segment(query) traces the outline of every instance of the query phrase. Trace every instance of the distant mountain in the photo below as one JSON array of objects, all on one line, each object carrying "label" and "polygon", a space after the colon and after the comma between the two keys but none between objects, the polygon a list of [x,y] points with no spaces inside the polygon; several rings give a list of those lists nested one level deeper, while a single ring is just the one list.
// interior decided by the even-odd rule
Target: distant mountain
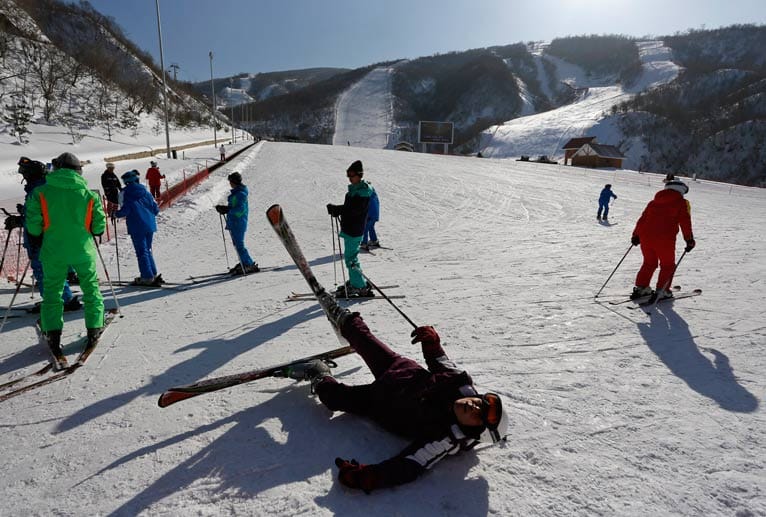
[{"label": "distant mountain", "polygon": [[[262,101],[272,97],[291,93],[349,70],[341,68],[313,68],[307,69],[248,74],[244,73],[230,77],[214,78],[213,83],[218,105],[223,106],[238,105],[244,102]],[[194,83],[194,90],[206,97],[210,97],[210,80]]]}]

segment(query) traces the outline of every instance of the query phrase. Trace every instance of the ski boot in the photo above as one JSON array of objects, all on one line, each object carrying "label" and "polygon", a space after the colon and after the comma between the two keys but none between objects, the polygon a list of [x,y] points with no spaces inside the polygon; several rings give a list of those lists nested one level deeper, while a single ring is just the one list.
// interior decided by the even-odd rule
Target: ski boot
[{"label": "ski boot", "polygon": [[153,277],[151,278],[135,277],[132,283],[131,282],[132,285],[141,286],[155,286],[155,280]]},{"label": "ski boot", "polygon": [[252,273],[256,273],[260,271],[260,269],[257,263],[255,263],[249,266],[245,266],[245,273],[248,274]]},{"label": "ski boot", "polygon": [[380,248],[381,246],[378,240],[371,240],[373,241],[369,241],[368,247],[371,248]]},{"label": "ski boot", "polygon": [[69,312],[76,311],[82,308],[82,304],[79,300],[77,294],[64,304],[63,308],[64,312]]},{"label": "ski boot", "polygon": [[153,282],[153,286],[154,285],[160,286],[165,283],[164,279],[163,279],[161,274],[157,274],[154,278]]},{"label": "ski boot", "polygon": [[643,297],[652,295],[653,293],[652,289],[648,287],[635,286],[630,296],[630,300],[635,300]]},{"label": "ski boot", "polygon": [[51,330],[43,334],[54,360],[54,369],[57,371],[62,370],[68,367],[68,362],[61,346],[61,342],[62,330]]},{"label": "ski boot", "polygon": [[332,377],[330,368],[325,362],[320,359],[315,359],[298,363],[291,365],[285,369],[284,374],[287,377],[298,380],[308,380],[311,384],[311,394],[315,393],[315,387],[323,380],[327,377]]},{"label": "ski boot", "polygon": [[350,311],[340,306],[334,297],[325,291],[323,290],[317,295],[317,299],[320,305],[323,309],[332,325],[337,329],[340,330],[345,322],[352,314]]},{"label": "ski boot", "polygon": [[673,292],[667,289],[658,289],[656,292],[656,299],[660,300],[669,298],[673,298]]}]

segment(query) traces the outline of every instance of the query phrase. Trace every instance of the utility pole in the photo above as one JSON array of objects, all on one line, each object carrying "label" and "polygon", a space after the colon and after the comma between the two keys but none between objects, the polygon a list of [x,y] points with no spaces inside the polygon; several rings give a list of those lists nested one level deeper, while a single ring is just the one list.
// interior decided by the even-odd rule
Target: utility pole
[{"label": "utility pole", "polygon": [[169,68],[173,69],[174,82],[175,81],[177,81],[177,72],[179,68],[180,68],[178,64],[174,63],[172,64],[171,64]]},{"label": "utility pole", "polygon": [[211,88],[213,116],[214,143],[214,146],[217,147],[217,128],[216,130],[217,123],[217,119],[216,114],[217,110],[216,105],[216,99],[214,86],[213,73],[213,55],[212,51],[209,52],[210,66]]},{"label": "utility pole", "polygon": [[169,121],[167,97],[167,92],[166,77],[164,63],[162,39],[160,13],[159,0],[156,0],[157,19],[159,40],[160,54],[162,73],[163,95],[165,120],[166,146],[167,158],[171,157],[169,133]]}]

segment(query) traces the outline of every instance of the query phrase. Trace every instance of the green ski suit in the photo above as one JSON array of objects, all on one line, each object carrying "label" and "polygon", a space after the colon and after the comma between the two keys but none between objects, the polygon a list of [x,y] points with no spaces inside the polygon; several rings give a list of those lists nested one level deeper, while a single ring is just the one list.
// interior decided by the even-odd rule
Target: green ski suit
[{"label": "green ski suit", "polygon": [[43,301],[41,307],[41,327],[44,332],[63,329],[63,310],[62,293],[69,266],[76,270],[83,295],[86,328],[99,328],[103,326],[104,316],[103,298],[100,292],[97,269],[97,251],[93,236],[102,234],[106,227],[106,219],[98,194],[90,190],[85,179],[76,171],[62,167],[47,175],[46,184],[33,190],[26,205],[26,225],[28,233],[33,237],[42,237],[42,246],[40,256],[44,271],[43,286]]}]

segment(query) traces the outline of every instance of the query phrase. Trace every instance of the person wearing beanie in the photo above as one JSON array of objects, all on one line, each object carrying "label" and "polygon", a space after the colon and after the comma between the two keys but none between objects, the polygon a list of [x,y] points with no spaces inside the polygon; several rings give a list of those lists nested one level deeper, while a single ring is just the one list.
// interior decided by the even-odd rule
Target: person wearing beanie
[{"label": "person wearing beanie", "polygon": [[347,169],[346,173],[349,183],[343,205],[326,204],[327,211],[332,216],[340,219],[340,235],[344,241],[344,261],[349,273],[349,279],[347,283],[338,287],[335,296],[346,297],[374,296],[371,287],[364,278],[358,256],[366,224],[369,203],[373,190],[369,183],[363,180],[363,166],[361,160],[356,160]]},{"label": "person wearing beanie", "polygon": [[[683,196],[689,192],[688,186],[679,180],[669,180],[648,204],[636,224],[630,241],[635,246],[640,245],[643,257],[643,263],[637,274],[631,298],[636,299],[648,296],[661,299],[673,296],[670,288],[675,271],[675,245],[679,228],[686,242],[685,252],[690,252],[696,245],[693,235],[690,204]],[[656,283],[656,291],[651,291],[650,282],[659,262],[660,271]]]},{"label": "person wearing beanie", "polygon": [[[18,216],[8,216],[5,226],[7,230],[18,227],[22,228],[22,241],[30,262],[30,266],[41,296],[44,291],[44,277],[43,266],[40,260],[40,246],[34,245],[25,227],[25,220],[26,204],[33,190],[46,183],[46,169],[45,164],[22,156],[18,163],[18,173],[22,175],[25,193],[25,204],[17,204]],[[82,305],[76,296],[72,293],[69,282],[65,280],[62,295],[62,299],[64,306],[64,311],[74,311],[80,309]],[[35,313],[39,313],[42,304],[38,303],[29,311]],[[11,218],[15,219],[12,225],[8,223]]]},{"label": "person wearing beanie", "polygon": [[161,174],[160,170],[156,161],[150,161],[150,168],[147,169],[146,176],[147,181],[152,196],[157,200],[158,200],[161,194],[161,180],[165,178],[165,175]]},{"label": "person wearing beanie", "polygon": [[[609,204],[612,198],[617,199],[617,196],[612,192],[611,188],[611,184],[606,184],[602,190],[599,197],[599,205],[597,213],[597,220],[605,222],[608,222]],[[603,212],[603,220],[602,217],[602,210]]]},{"label": "person wearing beanie", "polygon": [[94,347],[104,326],[104,304],[100,289],[97,270],[98,256],[94,236],[100,236],[106,229],[106,218],[98,195],[89,188],[86,180],[82,177],[80,161],[71,153],[64,153],[52,161],[55,170],[46,176],[46,184],[36,187],[27,199],[26,210],[26,226],[31,244],[40,246],[40,257],[44,272],[40,324],[58,368],[66,366],[67,362],[61,347],[61,335],[64,323],[62,294],[70,265],[77,273],[82,294],[87,332],[87,348]]},{"label": "person wearing beanie", "polygon": [[106,199],[106,213],[109,218],[114,218],[114,213],[118,210],[120,193],[122,186],[119,179],[114,171],[115,167],[114,163],[108,162],[105,170],[101,176],[101,184],[104,191],[104,196]]},{"label": "person wearing beanie", "polygon": [[122,192],[122,200],[120,208],[114,215],[118,218],[126,218],[127,229],[133,244],[140,272],[140,276],[134,279],[133,284],[158,287],[163,283],[162,275],[158,273],[152,250],[153,234],[157,231],[156,216],[159,212],[159,207],[154,198],[144,185],[139,184],[140,174],[137,170],[132,170],[122,174],[122,179],[125,186]]},{"label": "person wearing beanie", "polygon": [[231,188],[226,205],[217,205],[215,208],[218,213],[226,216],[226,227],[229,231],[234,246],[238,255],[239,263],[229,270],[231,275],[240,275],[259,272],[259,268],[250,255],[244,243],[245,235],[247,228],[249,209],[248,198],[249,192],[239,172],[233,172],[227,178]]}]

